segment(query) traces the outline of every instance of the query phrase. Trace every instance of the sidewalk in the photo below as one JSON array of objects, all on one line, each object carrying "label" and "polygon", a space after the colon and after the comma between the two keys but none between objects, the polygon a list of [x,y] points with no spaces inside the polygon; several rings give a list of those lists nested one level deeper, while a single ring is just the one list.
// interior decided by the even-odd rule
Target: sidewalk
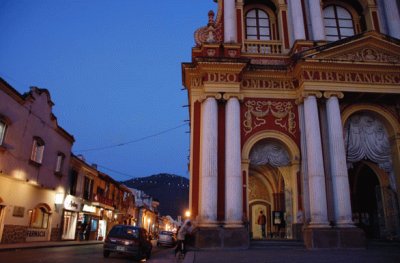
[{"label": "sidewalk", "polygon": [[0,251],[12,250],[23,249],[31,249],[38,248],[53,247],[74,246],[92,245],[101,244],[104,242],[102,241],[57,241],[51,242],[53,241],[49,241],[47,242],[30,242],[22,243],[4,244],[0,244]]},{"label": "sidewalk", "polygon": [[309,263],[311,262],[316,263],[330,263],[345,262],[358,263],[356,262],[369,263],[381,262],[390,263],[400,262],[400,247],[395,245],[389,245],[387,246],[370,246],[366,249],[332,249],[310,250],[303,248],[269,248],[259,249],[251,248],[247,250],[204,250],[190,251],[186,256],[184,262],[187,263],[218,263],[222,262],[229,263],[286,263],[284,262]]}]

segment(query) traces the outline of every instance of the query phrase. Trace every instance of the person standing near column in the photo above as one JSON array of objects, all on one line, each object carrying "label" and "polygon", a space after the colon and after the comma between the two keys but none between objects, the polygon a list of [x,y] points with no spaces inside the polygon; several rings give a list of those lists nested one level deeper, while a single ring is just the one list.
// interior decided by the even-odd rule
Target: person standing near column
[{"label": "person standing near column", "polygon": [[266,238],[266,233],[265,229],[266,221],[266,216],[264,215],[262,210],[261,210],[259,215],[258,217],[257,224],[261,226],[262,236],[262,238]]}]

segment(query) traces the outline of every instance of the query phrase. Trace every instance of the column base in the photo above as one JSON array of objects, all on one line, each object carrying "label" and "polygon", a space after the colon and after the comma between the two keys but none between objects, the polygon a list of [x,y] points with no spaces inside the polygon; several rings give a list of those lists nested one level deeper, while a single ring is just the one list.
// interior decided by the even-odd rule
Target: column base
[{"label": "column base", "polygon": [[244,227],[242,221],[232,221],[228,222],[225,222],[224,228],[242,228]]},{"label": "column base", "polygon": [[247,229],[243,227],[239,228],[233,228],[211,227],[197,227],[194,233],[194,247],[201,249],[228,249],[232,248],[241,249],[247,249],[249,246],[249,235]]},{"label": "column base", "polygon": [[308,227],[303,231],[304,239],[304,243],[307,249],[313,249],[336,248],[366,248],[366,239],[364,231],[358,228],[353,227],[347,228],[318,228]]}]

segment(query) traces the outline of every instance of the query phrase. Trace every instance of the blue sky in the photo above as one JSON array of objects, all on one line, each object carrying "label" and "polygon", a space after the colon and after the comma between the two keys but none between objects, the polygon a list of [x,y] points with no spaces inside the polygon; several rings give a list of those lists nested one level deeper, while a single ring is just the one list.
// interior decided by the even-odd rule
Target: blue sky
[{"label": "blue sky", "polygon": [[[189,117],[187,108],[181,107],[187,104],[187,92],[182,90],[181,62],[191,61],[191,49],[194,45],[193,33],[198,28],[206,25],[208,21],[207,13],[211,9],[216,10],[216,4],[211,0],[174,0],[162,1],[118,0],[0,0],[0,76],[21,93],[28,92],[30,85],[48,89],[55,104],[53,110],[60,125],[75,137],[73,152],[84,155],[88,163],[97,163],[100,169],[119,181],[163,172],[172,173],[188,177],[189,125],[181,126]],[[95,151],[82,151],[88,149],[98,148],[130,142],[121,146]]]}]

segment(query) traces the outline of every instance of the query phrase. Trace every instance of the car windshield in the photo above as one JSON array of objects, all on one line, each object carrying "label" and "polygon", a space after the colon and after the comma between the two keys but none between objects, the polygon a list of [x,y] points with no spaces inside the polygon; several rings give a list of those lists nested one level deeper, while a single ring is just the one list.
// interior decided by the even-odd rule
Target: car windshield
[{"label": "car windshield", "polygon": [[168,231],[161,231],[160,234],[163,235],[173,235],[173,233]]},{"label": "car windshield", "polygon": [[134,239],[139,237],[139,229],[133,227],[121,226],[114,226],[111,230],[109,234],[109,237],[123,238],[130,239]]}]

